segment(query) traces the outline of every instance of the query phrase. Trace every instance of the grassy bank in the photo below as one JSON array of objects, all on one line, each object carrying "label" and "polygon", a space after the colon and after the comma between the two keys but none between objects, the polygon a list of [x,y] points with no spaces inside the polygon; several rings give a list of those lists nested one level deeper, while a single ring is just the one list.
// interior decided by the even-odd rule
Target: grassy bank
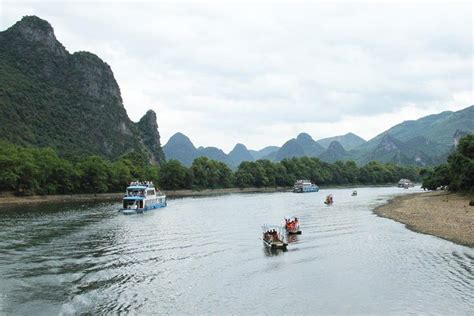
[{"label": "grassy bank", "polygon": [[439,192],[419,193],[396,197],[388,203],[379,207],[374,211],[377,215],[395,220],[406,225],[407,228],[414,231],[432,235],[452,241],[459,244],[474,247],[474,207],[469,205],[469,196],[444,192]]},{"label": "grassy bank", "polygon": [[[65,203],[88,202],[105,202],[109,201],[114,202],[119,202],[123,196],[123,192],[117,193],[87,194],[59,195],[45,195],[23,196],[17,196],[10,192],[4,192],[0,194],[0,207],[4,207],[20,205],[27,205],[47,203]],[[236,188],[216,189],[194,190],[186,190],[164,191],[168,198],[174,198],[193,197],[219,195],[238,193],[267,193],[285,191],[289,191],[291,188],[281,187],[274,188]]]}]

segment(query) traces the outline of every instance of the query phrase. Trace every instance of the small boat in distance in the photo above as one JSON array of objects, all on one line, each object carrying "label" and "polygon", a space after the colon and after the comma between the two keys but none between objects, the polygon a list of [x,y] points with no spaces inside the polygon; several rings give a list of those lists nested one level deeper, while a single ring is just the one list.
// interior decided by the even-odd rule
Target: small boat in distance
[{"label": "small boat in distance", "polygon": [[332,205],[334,201],[333,196],[334,195],[330,194],[326,196],[326,200],[323,202],[327,205]]},{"label": "small boat in distance", "polygon": [[358,193],[357,190],[355,190],[352,192],[352,196],[357,196]]},{"label": "small boat in distance", "polygon": [[285,250],[288,244],[284,242],[284,237],[282,229],[283,228],[279,226],[263,225],[262,228],[263,237],[262,238],[264,245],[272,249],[281,249]]},{"label": "small boat in distance", "polygon": [[398,186],[399,188],[403,188],[408,189],[410,187],[414,187],[414,184],[408,179],[400,179],[399,183],[398,181]]},{"label": "small boat in distance", "polygon": [[309,180],[297,180],[294,185],[293,192],[296,193],[319,192],[319,187],[315,184],[311,183],[311,181]]},{"label": "small boat in distance", "polygon": [[290,235],[294,235],[298,234],[298,235],[302,233],[300,229],[298,217],[285,217],[285,226],[286,232]]},{"label": "small boat in distance", "polygon": [[154,187],[153,182],[149,181],[145,182],[132,182],[126,189],[123,199],[123,207],[121,210],[122,213],[126,215],[141,213],[151,210],[164,207],[167,205],[166,199],[166,195],[159,190],[160,189]]}]

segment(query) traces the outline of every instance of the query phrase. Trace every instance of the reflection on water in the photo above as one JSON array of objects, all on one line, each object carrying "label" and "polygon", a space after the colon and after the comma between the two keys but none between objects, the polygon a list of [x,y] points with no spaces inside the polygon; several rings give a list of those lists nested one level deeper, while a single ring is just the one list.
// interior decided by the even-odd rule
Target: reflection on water
[{"label": "reflection on water", "polygon": [[[474,309],[474,250],[431,236],[414,233],[393,221],[375,216],[371,210],[391,196],[414,191],[394,188],[357,188],[359,196],[351,197],[352,189],[322,190],[318,193],[298,194],[287,193],[230,195],[214,197],[171,200],[167,208],[136,216],[124,216],[117,213],[118,204],[86,204],[46,206],[3,210],[0,225],[0,313],[42,314],[73,313],[217,313],[260,314],[286,310],[287,302],[293,302],[291,314],[338,313],[413,313],[468,314]],[[298,216],[301,222],[302,235],[287,235],[288,251],[272,250],[264,246],[260,236],[262,223],[279,224],[287,214]],[[330,193],[334,193],[335,203],[331,206],[323,205],[324,197]]]},{"label": "reflection on water", "polygon": [[264,252],[266,256],[277,256],[283,253],[289,251],[286,249],[281,249],[266,247],[267,246],[263,247]]},{"label": "reflection on water", "polygon": [[292,235],[288,234],[290,235],[287,235],[287,243],[289,244],[293,243],[297,243],[299,239],[299,235],[294,234]]}]

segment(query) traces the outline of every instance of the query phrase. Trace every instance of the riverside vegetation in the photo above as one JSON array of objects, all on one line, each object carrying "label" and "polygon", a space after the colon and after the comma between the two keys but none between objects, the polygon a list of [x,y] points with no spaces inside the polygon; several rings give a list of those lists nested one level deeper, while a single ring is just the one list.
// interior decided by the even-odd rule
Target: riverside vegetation
[{"label": "riverside vegetation", "polygon": [[[433,235],[464,245],[474,247],[474,210],[471,206],[474,206],[474,133],[460,139],[456,148],[449,156],[446,164],[442,164],[430,169],[425,169],[420,171],[423,177],[423,188],[435,191],[440,188],[448,190],[444,191],[396,197],[391,203],[378,207],[374,212],[379,215],[390,218],[405,224],[408,228],[415,231]],[[471,197],[469,202],[469,194]]]},{"label": "riverside vegetation", "polygon": [[440,188],[447,188],[453,192],[463,192],[472,194],[470,204],[474,206],[474,134],[470,134],[460,139],[459,143],[455,150],[448,158],[447,163],[439,165],[433,168],[420,170],[420,174],[424,177],[422,187],[431,190],[436,190]]},{"label": "riverside vegetation", "polygon": [[276,163],[266,160],[259,160],[252,162],[242,162],[234,172],[226,164],[203,157],[196,158],[188,169],[176,160],[165,161],[159,165],[150,163],[147,154],[138,150],[132,151],[115,160],[109,160],[97,155],[83,155],[62,157],[53,149],[21,146],[2,141],[0,145],[0,191],[14,191],[18,194],[60,194],[121,192],[130,181],[138,179],[152,180],[165,190],[193,189],[214,189],[234,187],[287,187],[293,185],[295,180],[305,178],[322,185],[367,184],[384,184],[393,183],[402,178],[409,178],[415,181],[419,180],[418,169],[412,166],[401,166],[371,162],[360,168],[352,161],[329,163],[323,162],[316,158],[305,157],[286,159]]}]

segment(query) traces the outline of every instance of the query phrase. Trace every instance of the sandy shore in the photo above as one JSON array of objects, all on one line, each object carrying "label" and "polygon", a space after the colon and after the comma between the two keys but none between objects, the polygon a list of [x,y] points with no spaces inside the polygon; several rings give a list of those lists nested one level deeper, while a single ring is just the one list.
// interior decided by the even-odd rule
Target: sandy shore
[{"label": "sandy shore", "polygon": [[417,232],[434,235],[469,247],[474,247],[474,206],[469,206],[469,197],[461,195],[449,193],[444,192],[433,192],[413,194],[397,197],[390,201],[389,203],[379,207],[374,211],[377,215],[395,220],[406,225],[407,228]]},{"label": "sandy shore", "polygon": [[[0,194],[0,207],[5,207],[21,205],[30,205],[46,203],[64,203],[87,202],[104,202],[108,201],[117,202],[121,201],[123,194],[122,192],[118,193],[88,194],[58,195],[46,195],[42,196],[38,195],[32,196],[17,196],[10,192]],[[198,191],[190,190],[165,191],[166,197],[173,198],[207,196],[228,194],[235,193],[257,193],[285,191],[289,191],[289,188],[276,187],[278,188],[238,188],[216,189],[212,190],[210,189]]]}]

